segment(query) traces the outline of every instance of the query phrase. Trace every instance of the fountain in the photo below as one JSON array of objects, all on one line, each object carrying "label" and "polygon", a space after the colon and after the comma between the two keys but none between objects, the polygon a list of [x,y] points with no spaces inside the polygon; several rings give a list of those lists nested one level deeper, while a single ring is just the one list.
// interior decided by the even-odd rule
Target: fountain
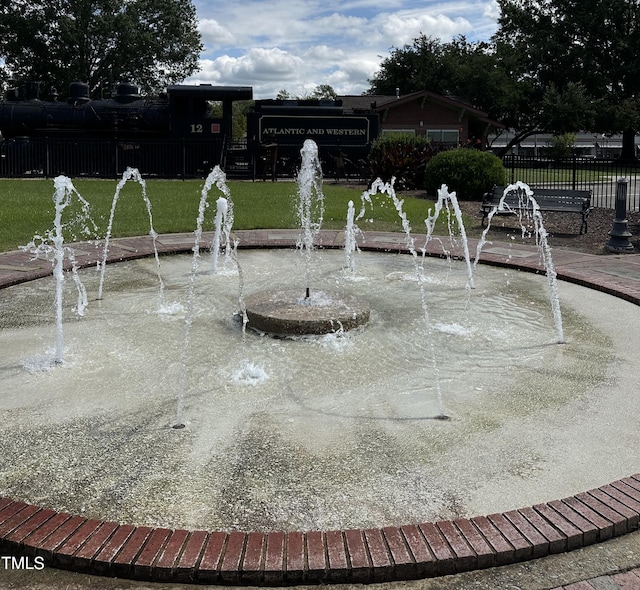
[{"label": "fountain", "polygon": [[[219,197],[216,202],[215,231],[211,247],[212,259],[212,271],[214,274],[218,272],[218,261],[223,239],[222,233],[224,229],[224,241],[225,253],[230,253],[230,234],[232,226],[232,211],[229,200],[224,197]],[[225,259],[229,258],[226,255]]]},{"label": "fountain", "polygon": [[[0,398],[0,413],[4,426],[0,455],[8,458],[0,474],[0,494],[62,511],[153,528],[256,532],[377,528],[494,513],[563,497],[636,471],[638,404],[633,377],[616,372],[629,347],[617,343],[612,327],[619,324],[620,306],[634,307],[575,285],[563,285],[565,346],[555,346],[545,277],[481,265],[474,269],[472,292],[468,266],[422,256],[391,184],[377,183],[393,201],[405,229],[403,253],[358,252],[358,281],[344,271],[344,252],[316,248],[315,240],[325,239],[318,226],[308,249],[252,249],[251,233],[236,232],[246,249],[231,252],[242,261],[237,274],[198,271],[208,190],[215,184],[224,193],[224,176],[218,168],[207,178],[200,203],[195,243],[185,247],[187,254],[163,258],[163,281],[185,304],[181,314],[156,314],[157,283],[153,258],[113,265],[105,278],[110,295],[80,320],[65,324],[67,361],[61,370],[24,375],[23,360],[48,335],[49,279],[0,290],[0,371],[5,392]],[[249,314],[252,295],[270,292],[275,279],[285,292],[295,291],[297,316],[309,308],[323,308],[322,293],[338,293],[339,300],[365,299],[370,318],[356,327],[270,338],[259,328],[247,336],[233,316],[239,306]],[[92,268],[77,272],[90,293],[101,280]],[[308,256],[317,260],[313,274],[299,271]],[[622,437],[626,444],[612,460],[611,449]]]},{"label": "fountain", "polygon": [[[41,256],[52,257],[54,266],[53,271],[56,286],[55,293],[56,325],[56,347],[54,359],[55,364],[62,364],[64,356],[63,311],[64,261],[68,257],[72,267],[72,275],[78,291],[77,305],[75,309],[77,314],[82,316],[88,304],[85,288],[79,278],[74,249],[64,246],[63,225],[62,217],[64,210],[71,205],[75,195],[81,206],[81,211],[76,218],[68,222],[67,226],[79,225],[83,234],[88,236],[91,232],[91,226],[96,229],[95,225],[89,214],[89,203],[78,193],[70,180],[62,175],[54,179],[55,194],[53,198],[55,206],[54,227],[46,232],[45,236],[36,235],[32,241],[20,249],[30,252],[37,258]],[[38,368],[47,367],[47,360]]]},{"label": "fountain", "polygon": [[[406,246],[413,259],[415,278],[419,288],[422,313],[429,350],[429,358],[432,371],[432,381],[435,385],[439,411],[435,418],[442,420],[450,419],[444,412],[444,406],[438,365],[433,336],[433,327],[430,317],[425,286],[425,279],[424,268],[419,259],[409,221],[403,209],[403,201],[397,197],[393,186],[395,179],[391,179],[388,184],[377,178],[369,189],[362,194],[362,208],[358,220],[365,215],[366,202],[371,203],[371,196],[379,192],[388,196],[392,201],[401,221],[406,240]],[[439,196],[435,213],[427,219],[427,229],[432,230],[441,209],[443,201],[449,197],[444,185],[439,192]],[[431,235],[431,231],[428,231],[425,245],[425,249]],[[465,246],[467,253],[466,239],[465,235]],[[461,221],[461,215],[457,218]]]},{"label": "fountain", "polygon": [[97,298],[102,299],[103,294],[104,278],[109,250],[109,246],[117,203],[118,203],[121,191],[124,186],[128,181],[132,180],[136,182],[140,185],[142,198],[145,203],[149,219],[150,232],[149,233],[152,238],[154,255],[159,286],[159,309],[163,310],[165,306],[164,299],[164,285],[160,270],[160,262],[156,242],[158,236],[154,228],[151,204],[146,192],[146,183],[140,174],[138,170],[129,167],[123,174],[121,179],[117,184],[112,203],[103,249],[103,255],[101,264],[99,265],[100,275],[100,280]]},{"label": "fountain", "polygon": [[[187,298],[183,341],[180,366],[180,376],[178,385],[176,421],[172,428],[179,429],[184,428],[183,417],[183,410],[188,378],[188,365],[191,348],[191,332],[195,314],[194,305],[195,286],[199,264],[200,252],[200,243],[202,238],[204,218],[208,203],[209,192],[214,185],[228,198],[230,194],[226,182],[226,174],[216,165],[205,181],[201,194],[196,222],[195,241],[192,249],[193,253]],[[217,271],[217,258],[220,245],[220,234],[221,220],[223,216],[231,222],[233,217],[229,215],[230,201],[222,196],[218,201],[215,223],[216,229],[214,240],[212,244],[213,260],[212,271]],[[231,227],[229,222],[225,229],[225,233],[228,237]],[[228,239],[225,247],[230,248]]]},{"label": "fountain", "polygon": [[[516,192],[522,205],[517,212],[523,236],[527,233],[526,226],[522,217],[530,214],[533,219],[536,243],[539,247],[549,286],[551,307],[552,307],[558,343],[564,343],[564,337],[560,304],[557,282],[557,276],[551,256],[551,249],[548,243],[548,235],[543,223],[542,215],[538,204],[534,197],[531,188],[523,182],[519,181],[506,187],[499,202],[489,213],[486,227],[477,246],[476,256],[474,264],[478,263],[481,251],[486,243],[486,237],[491,225],[491,221],[496,212],[505,209],[510,209],[504,198],[511,192]],[[525,203],[529,203],[529,207],[524,207]]]},{"label": "fountain", "polygon": [[351,199],[348,203],[347,219],[345,229],[345,258],[346,262],[345,267],[348,272],[353,276],[355,273],[355,253],[358,249],[357,242],[357,236],[361,233],[355,222],[355,210],[353,201]]},{"label": "fountain", "polygon": [[298,180],[298,209],[301,231],[297,246],[304,259],[304,296],[299,290],[281,289],[256,292],[243,299],[249,328],[278,336],[293,335],[325,334],[335,332],[342,332],[356,328],[364,324],[369,320],[370,310],[366,302],[354,296],[326,290],[311,290],[311,263],[314,250],[314,240],[321,228],[324,208],[323,196],[321,187],[322,173],[316,144],[311,140],[306,140],[301,151],[302,162]]}]

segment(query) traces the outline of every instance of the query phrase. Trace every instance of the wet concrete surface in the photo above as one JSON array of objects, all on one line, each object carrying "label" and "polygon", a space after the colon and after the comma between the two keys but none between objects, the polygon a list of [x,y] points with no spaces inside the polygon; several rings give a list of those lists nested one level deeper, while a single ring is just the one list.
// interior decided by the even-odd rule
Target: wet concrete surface
[{"label": "wet concrete surface", "polygon": [[[635,532],[606,542],[571,552],[509,566],[417,581],[375,584],[384,588],[440,590],[459,589],[505,589],[538,590],[565,587],[584,581],[570,590],[633,588],[640,587],[638,583],[632,581],[635,575],[640,583],[640,574],[636,574],[640,565],[640,532]],[[185,585],[142,582],[92,576],[54,569],[46,566],[41,570],[12,569],[12,561],[0,554],[0,588],[46,589],[45,588],[74,590],[84,588],[125,589],[174,589],[190,587]],[[593,262],[607,260],[607,268],[600,269],[600,273],[609,274],[618,261],[617,257],[604,258],[594,257]],[[625,262],[634,267],[638,257],[625,257]],[[626,583],[620,576],[620,572],[628,572]],[[340,589],[349,589],[352,585],[339,585]],[[636,280],[635,274],[626,279]],[[599,272],[594,267],[591,272]]]}]

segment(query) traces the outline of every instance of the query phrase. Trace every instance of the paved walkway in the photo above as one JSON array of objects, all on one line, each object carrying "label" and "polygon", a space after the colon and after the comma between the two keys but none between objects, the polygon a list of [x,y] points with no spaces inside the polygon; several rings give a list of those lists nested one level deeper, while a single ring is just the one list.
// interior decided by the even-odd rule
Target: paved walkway
[{"label": "paved walkway", "polygon": [[[23,556],[22,565],[36,564],[36,557],[50,567],[68,568],[85,574],[43,574],[42,587],[84,587],[78,576],[93,574],[156,581],[171,585],[184,582],[256,585],[385,582],[392,587],[397,580],[419,588],[546,588],[578,590],[640,588],[640,473],[564,499],[494,515],[376,529],[315,532],[233,533],[156,529],[92,520],[0,497],[0,556]],[[640,305],[640,255],[591,255],[555,249],[553,256],[557,277],[604,291]],[[51,264],[20,252],[0,253],[0,288],[51,274]],[[533,247],[504,243],[487,243],[480,259],[489,264],[514,267],[534,272],[541,272],[539,252]],[[241,247],[290,247],[298,232],[285,230],[235,231]],[[108,260],[116,261],[147,256],[153,252],[150,236],[112,240]],[[368,232],[362,249],[400,252],[407,248],[402,234]],[[21,562],[0,559],[0,585],[4,574],[13,587],[37,587],[37,572],[8,567]],[[160,254],[189,252],[193,245],[192,233],[159,236],[156,244]],[[76,258],[81,266],[94,266],[103,255],[100,244],[85,243],[74,245]],[[326,247],[341,247],[343,232],[323,231],[317,242]],[[436,239],[429,243],[429,255],[443,255],[443,243]],[[91,587],[115,588],[110,580],[91,578]],[[526,571],[540,571],[540,578],[525,577]],[[571,563],[583,559],[583,570],[575,570]],[[461,246],[451,247],[453,256],[461,256]],[[134,582],[116,587],[135,588]],[[469,245],[474,254],[476,241]]]}]

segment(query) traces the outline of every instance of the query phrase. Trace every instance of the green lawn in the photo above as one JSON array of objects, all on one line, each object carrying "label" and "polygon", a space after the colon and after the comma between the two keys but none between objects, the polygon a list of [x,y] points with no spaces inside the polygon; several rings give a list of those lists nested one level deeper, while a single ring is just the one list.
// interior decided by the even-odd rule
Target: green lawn
[{"label": "green lawn", "polygon": [[637,172],[637,168],[603,169],[601,170],[577,167],[575,171],[570,168],[553,167],[549,168],[523,168],[517,167],[513,168],[507,167],[508,177],[512,176],[512,169],[514,178],[530,184],[567,183],[571,183],[575,181],[578,185],[585,185],[609,181],[612,177],[625,176],[630,178],[636,176]]},{"label": "green lawn", "polygon": [[[54,180],[38,179],[0,179],[0,251],[12,250],[29,242],[35,234],[42,234],[53,227],[54,211]],[[251,182],[229,181],[228,185],[234,205],[234,229],[273,228],[294,228],[298,226],[296,211],[297,184],[292,182]],[[195,230],[199,204],[204,180],[182,181],[149,180],[146,184],[146,191],[151,205],[154,227],[158,233],[191,232]],[[148,215],[139,184],[129,180],[122,190],[117,205],[113,226],[113,236],[146,235],[149,231]],[[105,235],[117,181],[77,179],[73,183],[78,192],[90,203],[92,217],[97,227],[97,238]],[[360,210],[362,188],[328,182],[323,185],[325,200],[325,213],[322,227],[328,229],[341,229],[345,226],[349,200],[353,200],[357,215]],[[365,219],[359,222],[360,229],[367,230],[402,231],[401,223],[390,199],[384,195],[376,195],[373,200],[373,210],[368,209]],[[416,232],[424,233],[424,221],[433,203],[424,199],[400,195],[404,200],[404,211]],[[79,208],[71,205],[64,211],[65,241],[83,239],[70,222],[79,212]],[[204,230],[212,230],[215,213],[215,202],[221,194],[215,187],[210,190],[208,201],[210,205],[205,216]]]}]

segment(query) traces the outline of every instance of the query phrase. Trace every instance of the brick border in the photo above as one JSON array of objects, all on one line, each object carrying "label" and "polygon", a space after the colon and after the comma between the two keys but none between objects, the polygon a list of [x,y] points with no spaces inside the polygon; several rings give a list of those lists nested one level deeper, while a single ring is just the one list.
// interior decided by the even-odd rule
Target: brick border
[{"label": "brick border", "polygon": [[[173,530],[103,521],[51,510],[0,496],[0,552],[43,558],[48,566],[101,575],[161,582],[262,585],[271,586],[331,583],[364,583],[418,579],[510,564],[584,547],[637,530],[640,522],[640,474],[636,474],[574,496],[488,516],[366,529],[270,533]],[[595,258],[574,253],[573,268],[564,251],[566,271],[558,271],[558,276],[639,304],[638,287],[632,282],[600,280],[589,272]],[[16,265],[16,272],[0,275],[0,288],[51,274],[38,260],[31,269],[25,254],[9,253],[0,256],[0,262]],[[296,232],[258,230],[241,233],[243,247],[289,247]],[[150,255],[150,238],[132,238],[113,242],[110,261],[117,261]],[[526,260],[483,255],[483,262],[541,273],[538,258]],[[378,233],[374,250],[406,252],[403,236]],[[190,251],[190,235],[185,235],[185,245],[159,246],[161,254]],[[322,232],[321,241],[325,247],[339,247],[339,232]],[[95,265],[95,256],[89,256],[84,266]],[[432,250],[430,255],[442,255]]]},{"label": "brick border", "polygon": [[295,532],[228,532],[140,527],[86,518],[35,506],[8,498],[0,498],[0,549],[3,553],[43,558],[47,566],[100,575],[158,582],[257,585],[271,586],[334,583],[367,583],[418,579],[506,565],[577,549],[637,530],[640,519],[640,473],[574,496],[512,511],[471,518],[368,529]]}]

